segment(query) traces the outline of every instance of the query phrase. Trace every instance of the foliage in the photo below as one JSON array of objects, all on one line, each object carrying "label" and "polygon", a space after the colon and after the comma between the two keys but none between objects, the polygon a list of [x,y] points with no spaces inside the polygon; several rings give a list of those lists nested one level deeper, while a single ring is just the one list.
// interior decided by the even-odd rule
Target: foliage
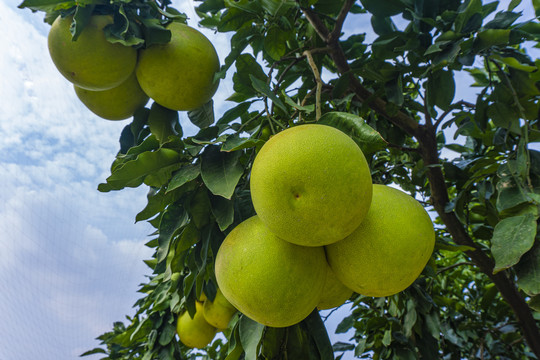
[{"label": "foliage", "polygon": [[[229,96],[231,107],[216,120],[211,103],[187,116],[200,129],[195,135],[183,136],[180,121],[175,123],[177,135],[157,140],[147,127],[148,117],[160,116],[155,107],[138,111],[121,136],[121,149],[112,165],[111,174],[99,188],[101,192],[148,185],[148,204],[137,216],[136,221],[149,221],[157,231],[147,245],[155,250],[154,257],[145,261],[153,272],[141,287],[135,315],[98,338],[104,346],[83,354],[105,353],[104,359],[331,359],[351,350],[359,358],[388,359],[522,359],[540,357],[540,242],[537,232],[540,197],[540,153],[530,146],[539,140],[540,61],[530,57],[525,48],[539,42],[540,22],[523,18],[515,9],[522,1],[512,0],[503,9],[497,1],[423,0],[203,0],[197,6],[201,26],[232,34],[231,49],[218,76],[232,78],[234,93]],[[324,324],[316,310],[300,324],[284,329],[265,328],[243,316],[237,316],[220,338],[203,351],[188,350],[174,337],[174,316],[185,309],[193,314],[196,300],[203,291],[212,299],[216,291],[213,261],[222,239],[235,225],[254,214],[249,193],[249,174],[252,160],[269,135],[294,125],[319,121],[337,127],[351,136],[364,149],[375,183],[394,184],[419,198],[433,211],[438,235],[436,249],[422,276],[406,291],[386,298],[352,297],[353,311],[337,327],[340,333],[355,329],[350,343],[338,342],[331,348]],[[54,13],[60,11],[113,11],[119,20],[110,32],[126,44],[137,46],[167,40],[157,36],[161,25],[179,15],[167,4],[140,0],[85,3],[26,0],[21,6]],[[460,99],[458,75],[469,73],[477,90],[476,100]],[[371,24],[370,34],[342,32],[346,17],[353,24]],[[540,2],[533,0],[531,5],[539,17]]]}]

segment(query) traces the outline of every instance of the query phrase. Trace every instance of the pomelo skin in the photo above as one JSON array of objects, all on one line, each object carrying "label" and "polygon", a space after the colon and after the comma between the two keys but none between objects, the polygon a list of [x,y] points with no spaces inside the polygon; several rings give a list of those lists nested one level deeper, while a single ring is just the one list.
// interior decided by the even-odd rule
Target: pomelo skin
[{"label": "pomelo skin", "polygon": [[421,273],[428,261],[434,249],[435,235],[433,224],[427,212],[418,201],[409,195],[397,189],[382,185],[373,185],[373,199],[369,212],[360,226],[348,237],[336,243],[326,247],[327,259],[336,276],[348,287],[359,294],[376,297],[390,296],[409,287]]},{"label": "pomelo skin", "polygon": [[154,45],[140,51],[139,60],[136,71],[137,77],[144,92],[161,105],[172,110],[183,111],[189,111],[200,107],[210,100],[216,91],[219,83],[214,81],[214,76],[220,67],[217,53],[211,42],[199,31],[182,23],[174,22],[167,26],[171,33],[171,40],[166,44]]},{"label": "pomelo skin", "polygon": [[250,186],[253,205],[259,217],[276,235],[285,240],[302,246],[320,246],[330,244],[345,238],[357,228],[367,213],[371,202],[372,192],[371,174],[366,160],[361,150],[351,138],[339,130],[325,125],[310,124],[292,127],[279,133],[268,140],[256,156],[251,172]]},{"label": "pomelo skin", "polygon": [[323,310],[330,309],[343,305],[352,295],[353,291],[347,287],[339,280],[330,267],[329,267],[327,271],[327,275],[321,298],[317,307],[319,310]]},{"label": "pomelo skin", "polygon": [[218,289],[215,297],[213,302],[208,299],[204,300],[203,314],[207,322],[213,326],[220,330],[226,329],[231,319],[238,310],[227,300],[219,289]]},{"label": "pomelo skin", "polygon": [[269,231],[256,215],[237,225],[227,236],[216,255],[215,272],[219,288],[232,305],[248,317],[264,325],[274,327],[285,327],[293,325],[303,320],[314,310],[319,302],[326,277],[327,265],[323,247],[302,247],[280,239]]},{"label": "pomelo skin", "polygon": [[113,22],[112,16],[106,15],[93,15],[76,41],[72,41],[72,36],[70,32],[70,28],[73,18],[72,16],[63,18],[59,15],[52,24],[48,37],[48,44],[50,55],[59,72],[68,80],[79,87],[90,90],[106,90],[118,86],[134,72],[137,61],[137,52],[134,48],[125,46],[117,43],[113,44],[106,40],[103,28]]},{"label": "pomelo skin", "polygon": [[177,320],[177,333],[181,342],[189,348],[203,348],[211,343],[216,333],[216,328],[207,323],[203,315],[203,304],[199,302],[196,302],[196,313],[192,319],[187,311],[186,311],[179,316]]},{"label": "pomelo skin", "polygon": [[95,114],[107,120],[121,120],[129,118],[134,114],[137,109],[143,106],[148,102],[149,98],[141,89],[137,81],[134,72],[128,79],[119,85],[111,89],[99,91],[87,90],[74,85],[75,91],[78,97],[85,106]]}]

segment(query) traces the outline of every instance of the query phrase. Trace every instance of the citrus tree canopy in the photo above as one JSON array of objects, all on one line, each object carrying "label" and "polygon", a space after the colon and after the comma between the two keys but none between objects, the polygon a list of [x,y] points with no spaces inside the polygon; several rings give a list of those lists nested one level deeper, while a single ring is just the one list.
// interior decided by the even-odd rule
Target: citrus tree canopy
[{"label": "citrus tree canopy", "polygon": [[[146,246],[155,249],[153,259],[143,259],[149,267],[148,282],[141,285],[139,299],[126,321],[114,323],[111,330],[98,336],[101,345],[82,355],[102,354],[102,359],[340,359],[352,355],[362,359],[540,359],[540,236],[536,233],[540,214],[540,60],[531,55],[540,37],[540,0],[204,0],[195,2],[199,25],[230,36],[230,51],[219,65],[201,73],[192,59],[193,69],[169,69],[158,58],[152,59],[155,72],[143,81],[161,88],[170,97],[172,70],[213,79],[204,95],[213,94],[218,84],[231,81],[233,91],[214,113],[214,101],[204,98],[205,104],[182,114],[157,100],[139,108],[120,136],[120,148],[109,175],[97,189],[103,193],[128,187],[148,186],[148,205],[137,214],[136,221],[147,221],[157,230]],[[398,251],[387,244],[371,250],[381,269],[368,269],[384,280],[385,268],[422,258],[411,267],[417,279],[402,291],[386,295],[383,281],[377,283],[382,297],[353,293],[346,303],[352,309],[341,320],[335,332],[353,334],[333,343],[325,327],[326,313],[318,313],[319,291],[307,291],[314,311],[288,327],[268,327],[242,314],[241,302],[221,335],[184,345],[177,335],[177,319],[194,325],[193,319],[203,319],[199,299],[214,301],[218,290],[215,262],[220,246],[233,228],[256,215],[250,191],[251,167],[275,135],[290,128],[318,123],[336,128],[353,140],[350,157],[324,150],[325,140],[317,139],[318,163],[350,165],[361,149],[374,186],[397,187],[430,214],[394,207],[388,213],[377,206],[385,222],[373,225],[377,233],[392,227],[382,241],[396,241],[406,232],[408,250]],[[102,29],[108,42],[148,53],[171,42],[170,22],[186,23],[186,17],[173,8],[168,0],[113,1],[26,0],[19,6],[45,12],[50,25],[59,16],[70,22],[71,39],[83,39],[92,15],[109,15],[114,20]],[[290,178],[288,200],[279,202],[275,191],[269,198],[283,205],[269,214],[284,217],[297,204],[296,194],[309,195],[310,180],[324,178],[329,189],[341,190],[352,185],[343,180],[342,167],[302,165],[276,170],[279,160],[273,159],[266,166],[274,170],[275,183],[263,183],[263,190]],[[325,229],[324,219],[333,220],[359,211],[331,207],[314,219],[323,219],[306,230]],[[285,255],[277,258],[283,283],[305,285],[287,269],[295,263]],[[420,257],[414,244],[419,227],[433,240]],[[365,264],[374,259],[357,260],[351,251],[345,251],[351,261],[338,269]],[[238,269],[247,269],[251,256],[234,257]],[[189,120],[199,131],[185,135],[183,128]],[[275,303],[280,299],[269,290],[268,303]],[[310,146],[285,146],[299,153]],[[320,199],[321,209],[336,199]],[[249,271],[236,271],[248,283]],[[355,194],[358,199],[371,199],[371,194]],[[303,259],[310,255],[294,244]],[[281,220],[294,228],[295,218]]]}]

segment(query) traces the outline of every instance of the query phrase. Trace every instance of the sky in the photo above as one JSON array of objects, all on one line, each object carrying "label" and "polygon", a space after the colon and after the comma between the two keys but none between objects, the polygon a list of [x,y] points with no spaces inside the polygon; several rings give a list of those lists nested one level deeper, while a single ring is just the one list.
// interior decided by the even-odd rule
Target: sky
[{"label": "sky", "polygon": [[[122,129],[130,120],[113,122],[96,117],[79,102],[70,83],[59,74],[49,57],[46,37],[50,26],[42,22],[42,14],[16,8],[20,1],[0,0],[0,39],[3,45],[0,54],[0,315],[0,360],[69,360],[98,345],[96,337],[112,328],[112,323],[134,313],[133,304],[140,296],[136,291],[150,271],[142,260],[150,258],[153,252],[144,245],[153,229],[144,222],[134,224],[135,215],[146,205],[146,187],[100,194],[96,187],[109,175],[110,166],[119,148],[118,138]],[[231,106],[224,100],[233,92],[229,77],[221,85],[214,99],[218,115]],[[205,31],[223,60],[229,51],[228,36]],[[197,26],[192,0],[176,1],[172,5],[189,16],[189,25]],[[364,32],[369,23],[352,19],[345,24],[348,31]],[[329,333],[334,333],[335,321],[347,313],[345,307],[328,322]],[[182,113],[181,120],[187,133],[194,131]],[[530,1],[524,1],[522,8],[530,7]],[[85,359],[94,360],[101,356],[90,356]]]}]

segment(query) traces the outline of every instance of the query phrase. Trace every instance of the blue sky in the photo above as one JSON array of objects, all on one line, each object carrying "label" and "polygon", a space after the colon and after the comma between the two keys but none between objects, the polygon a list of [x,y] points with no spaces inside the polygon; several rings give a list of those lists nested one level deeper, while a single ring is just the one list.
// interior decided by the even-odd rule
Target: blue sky
[{"label": "blue sky", "polygon": [[[0,53],[0,176],[0,334],[0,360],[24,360],[38,358],[44,360],[69,360],[96,346],[95,337],[111,329],[113,322],[133,313],[132,305],[139,297],[135,290],[149,272],[142,260],[150,257],[152,252],[144,246],[152,229],[145,223],[134,224],[135,215],[146,205],[146,187],[102,194],[96,187],[109,175],[109,168],[119,147],[118,138],[121,130],[130,120],[113,122],[101,119],[91,113],[78,101],[71,84],[60,75],[49,58],[46,39],[49,26],[42,21],[42,14],[16,8],[20,1],[0,0],[0,37],[3,47]],[[222,82],[215,99],[218,115],[229,107],[225,100],[233,91],[228,79]],[[228,52],[228,40],[225,35],[206,32],[223,60]],[[189,14],[191,26],[196,26],[196,16],[193,10],[193,1],[175,2],[174,7]],[[350,20],[347,24],[348,31],[366,31],[367,21]],[[532,8],[528,0],[520,8]],[[183,124],[191,131],[183,114]],[[329,331],[333,332],[334,324],[329,324]]]}]

